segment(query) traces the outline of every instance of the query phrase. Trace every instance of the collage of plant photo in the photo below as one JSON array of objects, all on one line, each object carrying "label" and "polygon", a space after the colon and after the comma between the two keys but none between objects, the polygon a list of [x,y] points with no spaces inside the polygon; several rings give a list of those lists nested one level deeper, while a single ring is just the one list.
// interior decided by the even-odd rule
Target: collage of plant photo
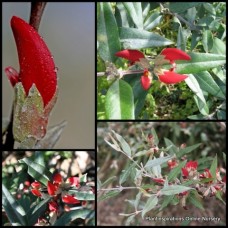
[{"label": "collage of plant photo", "polygon": [[226,2],[188,2],[2,2],[2,143],[1,147],[2,159],[2,226],[183,226],[226,226]]}]

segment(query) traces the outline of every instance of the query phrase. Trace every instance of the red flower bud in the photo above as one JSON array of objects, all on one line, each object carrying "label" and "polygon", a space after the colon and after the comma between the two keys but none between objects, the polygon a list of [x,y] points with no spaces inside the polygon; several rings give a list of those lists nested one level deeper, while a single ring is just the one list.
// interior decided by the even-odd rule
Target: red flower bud
[{"label": "red flower bud", "polygon": [[51,201],[50,203],[49,201],[49,209],[50,211],[54,211],[57,212],[58,210],[58,205],[55,201]]},{"label": "red flower bud", "polygon": [[142,76],[141,77],[141,84],[144,90],[148,90],[150,87],[152,81],[152,77],[150,72],[146,69],[144,69],[144,72]]},{"label": "red flower bud", "polygon": [[62,201],[65,203],[72,204],[77,204],[81,202],[74,197],[70,195],[66,195],[62,197]]},{"label": "red flower bud", "polygon": [[32,188],[34,188],[39,189],[41,186],[42,185],[38,182],[36,181],[31,184]]},{"label": "red flower bud", "polygon": [[16,43],[18,53],[20,68],[19,79],[17,80],[10,71],[10,68],[6,68],[7,75],[10,79],[12,85],[15,85],[16,82],[21,81],[25,90],[27,96],[30,89],[34,83],[43,98],[44,106],[46,106],[55,94],[57,86],[57,81],[55,69],[55,65],[51,54],[47,46],[41,37],[35,29],[26,22],[19,17],[13,16],[11,20],[11,25]]},{"label": "red flower bud", "polygon": [[62,181],[62,176],[58,173],[54,175],[53,180],[54,180],[53,183],[56,184],[54,183],[60,184]]},{"label": "red flower bud", "polygon": [[80,182],[78,177],[69,177],[67,180],[69,181],[71,185],[78,187]]},{"label": "red flower bud", "polygon": [[41,197],[42,196],[40,191],[37,189],[31,189],[32,194],[36,196]]},{"label": "red flower bud", "polygon": [[48,182],[47,188],[49,195],[55,195],[57,190],[57,186],[56,186],[49,181]]},{"label": "red flower bud", "polygon": [[159,183],[164,183],[166,181],[164,179],[160,178],[151,178],[154,182]]}]

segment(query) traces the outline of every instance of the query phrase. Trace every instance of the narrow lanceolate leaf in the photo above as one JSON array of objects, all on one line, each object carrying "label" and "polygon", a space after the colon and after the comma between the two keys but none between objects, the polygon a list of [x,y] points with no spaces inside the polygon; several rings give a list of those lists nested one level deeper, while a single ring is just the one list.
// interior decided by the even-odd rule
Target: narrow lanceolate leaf
[{"label": "narrow lanceolate leaf", "polygon": [[152,47],[156,47],[169,45],[173,43],[173,42],[157,34],[140,29],[132,28],[127,28],[123,27],[121,28],[120,29],[120,39],[123,44],[124,49],[136,49]]},{"label": "narrow lanceolate leaf", "polygon": [[216,178],[216,170],[218,165],[217,164],[217,153],[212,163],[210,168],[210,172],[213,178]]},{"label": "narrow lanceolate leaf", "polygon": [[104,193],[100,198],[99,196],[98,201],[106,200],[107,199],[118,195],[121,191],[117,190],[111,190],[111,191]]},{"label": "narrow lanceolate leaf", "polygon": [[128,179],[130,175],[133,171],[134,168],[136,164],[134,163],[133,163],[128,167],[127,166],[126,170],[122,170],[119,181],[120,186],[121,185]]},{"label": "narrow lanceolate leaf", "polygon": [[142,193],[143,192],[139,192],[136,196],[136,198],[134,202],[134,205],[136,212],[140,201],[140,200]]},{"label": "narrow lanceolate leaf", "polygon": [[47,185],[47,182],[51,180],[52,176],[52,174],[46,167],[41,165],[37,163],[32,161],[32,160],[28,158],[24,158],[24,159],[19,160],[19,163],[24,163],[28,165],[28,174],[32,177],[39,182],[40,182],[45,185]]},{"label": "narrow lanceolate leaf", "polygon": [[209,93],[214,96],[224,99],[225,99],[225,95],[222,91],[221,89],[215,81],[211,75],[208,71],[205,71],[194,74],[194,75],[197,80],[199,84],[202,89],[203,90]]},{"label": "narrow lanceolate leaf", "polygon": [[88,219],[94,216],[94,211],[89,209],[80,209],[72,211],[66,213],[59,218],[54,224],[53,226],[65,226],[69,224],[71,222],[79,218],[84,219],[82,220]]},{"label": "narrow lanceolate leaf", "polygon": [[181,172],[181,167],[182,169],[185,165],[187,161],[187,160],[180,162],[180,164],[176,167],[172,169],[168,175],[168,181],[171,181],[175,179]]},{"label": "narrow lanceolate leaf", "polygon": [[105,103],[106,115],[108,119],[133,119],[135,118],[134,113],[134,98],[132,89],[130,85],[126,82],[122,80],[118,80],[112,84],[107,93]]},{"label": "narrow lanceolate leaf", "polygon": [[196,207],[202,210],[204,210],[204,208],[201,202],[201,201],[200,197],[196,191],[192,192],[188,197],[187,200],[190,202]]},{"label": "narrow lanceolate leaf", "polygon": [[116,132],[112,130],[112,131],[116,137],[117,139],[120,143],[122,149],[124,153],[125,153],[129,156],[131,156],[131,149],[129,145],[124,139],[121,135],[117,134]]},{"label": "narrow lanceolate leaf", "polygon": [[98,4],[98,16],[97,27],[98,25],[97,32],[97,40],[99,44],[99,47],[98,52],[101,57],[104,61],[114,62],[117,58],[114,54],[120,50],[120,48],[119,33],[117,25],[116,20],[113,14],[111,4],[108,2],[101,2],[99,3]]},{"label": "narrow lanceolate leaf", "polygon": [[14,198],[5,186],[6,185],[2,184],[2,205],[5,210],[6,214],[12,225],[18,224],[26,226],[26,220],[25,218],[26,214],[24,210],[21,206]]},{"label": "narrow lanceolate leaf", "polygon": [[142,212],[142,218],[144,218],[145,214],[151,210],[157,205],[158,201],[158,200],[157,196],[151,196],[147,201]]},{"label": "narrow lanceolate leaf", "polygon": [[197,148],[203,144],[199,143],[194,145],[181,149],[183,148],[180,148],[180,150],[178,154],[177,155],[178,159],[179,158],[188,153],[189,153]]},{"label": "narrow lanceolate leaf", "polygon": [[190,74],[208,70],[225,64],[226,62],[226,56],[224,55],[215,54],[203,53],[189,53],[187,54],[191,56],[191,60],[189,61],[181,61],[183,60],[176,61],[177,65],[176,72],[180,74]]},{"label": "narrow lanceolate leaf", "polygon": [[145,168],[147,168],[157,166],[162,164],[166,162],[172,158],[174,156],[169,155],[169,156],[157,158],[152,160],[150,160],[146,163]]},{"label": "narrow lanceolate leaf", "polygon": [[162,190],[161,188],[161,194],[164,195],[172,195],[184,192],[185,191],[187,191],[192,189],[194,189],[189,187],[178,185],[167,185],[169,186],[165,186]]},{"label": "narrow lanceolate leaf", "polygon": [[89,200],[87,201],[91,200],[95,200],[95,195],[93,193],[87,192],[80,192],[77,190],[69,190],[69,193],[75,194],[76,198],[79,200]]}]

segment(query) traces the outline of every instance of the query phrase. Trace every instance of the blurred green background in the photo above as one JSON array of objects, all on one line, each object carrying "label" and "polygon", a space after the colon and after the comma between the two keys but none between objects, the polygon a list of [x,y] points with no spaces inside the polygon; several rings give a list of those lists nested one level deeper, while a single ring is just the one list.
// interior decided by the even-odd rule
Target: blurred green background
[{"label": "blurred green background", "polygon": [[[95,24],[94,20],[95,16],[95,3],[47,3],[40,26],[39,32],[46,42],[54,57],[55,63],[58,68],[58,80],[59,94],[56,106],[55,106],[49,119],[49,126],[55,125],[65,120],[68,122],[58,143],[54,148],[62,148],[93,149],[95,146],[95,140],[94,136],[95,128],[94,116],[95,108],[95,64],[94,60],[95,52]],[[3,3],[2,29],[3,33],[2,38],[2,56],[3,62],[2,75],[3,117],[9,117],[13,98],[13,90],[4,72],[5,67],[11,66],[19,71],[19,65],[16,47],[10,25],[10,20],[13,15],[19,16],[28,22],[30,15],[30,3]]]}]

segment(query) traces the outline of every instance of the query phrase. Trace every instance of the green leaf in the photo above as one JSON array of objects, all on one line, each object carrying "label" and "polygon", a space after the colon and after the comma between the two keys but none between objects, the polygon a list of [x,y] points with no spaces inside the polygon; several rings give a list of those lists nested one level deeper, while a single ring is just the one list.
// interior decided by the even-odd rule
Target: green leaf
[{"label": "green leaf", "polygon": [[192,191],[187,198],[188,201],[190,202],[196,207],[202,210],[204,210],[204,208],[201,202],[201,198],[200,197],[196,191]]},{"label": "green leaf", "polygon": [[168,180],[169,182],[175,179],[178,175],[179,174],[181,173],[181,167],[182,169],[185,165],[187,161],[187,160],[180,162],[178,166],[172,169],[168,175]]},{"label": "green leaf", "polygon": [[159,144],[159,139],[156,132],[154,128],[153,129],[152,127],[151,132],[153,136],[154,144],[157,145]]},{"label": "green leaf", "polygon": [[206,100],[205,102],[201,100],[198,96],[194,95],[193,97],[198,108],[201,114],[205,116],[209,115],[209,109],[207,105]]},{"label": "green leaf", "polygon": [[177,65],[176,72],[182,74],[190,74],[197,73],[203,71],[209,70],[209,69],[217,67],[225,64],[226,62],[226,56],[224,55],[213,54],[205,53],[189,53],[187,54],[191,56],[191,60],[187,61],[179,60],[181,61],[176,61]]},{"label": "green leaf", "polygon": [[213,48],[212,46],[211,52],[216,54],[225,55],[226,53],[226,46],[224,42],[220,39],[219,40],[216,36],[213,41]]},{"label": "green leaf", "polygon": [[80,192],[77,190],[69,190],[69,193],[75,194],[77,199],[80,200],[87,200],[85,201],[95,200],[95,195],[93,193],[85,192]]},{"label": "green leaf", "polygon": [[147,201],[143,209],[142,214],[142,218],[144,218],[144,215],[151,210],[157,205],[158,201],[158,200],[157,196],[154,196],[154,195],[150,197]]},{"label": "green leaf", "polygon": [[180,158],[184,155],[194,150],[203,144],[199,143],[185,148],[180,148],[180,150],[178,154],[177,155],[178,158]]},{"label": "green leaf", "polygon": [[98,53],[104,61],[115,62],[116,58],[115,53],[121,50],[120,42],[119,37],[119,33],[116,21],[114,16],[112,10],[111,4],[108,2],[101,2],[97,4],[99,13],[98,15],[97,28],[97,40],[99,43]]},{"label": "green leaf", "polygon": [[210,30],[206,30],[203,32],[202,41],[202,42],[205,52],[207,52],[207,53],[212,49],[213,45],[213,39],[212,34]]},{"label": "green leaf", "polygon": [[37,222],[39,217],[40,217],[40,215],[44,213],[47,208],[47,202],[48,202],[53,198],[49,197],[45,199],[40,202],[39,203],[39,204],[34,207],[33,206],[27,214],[29,215],[28,218],[29,219],[28,222],[29,225],[32,226]]},{"label": "green leaf", "polygon": [[171,12],[179,13],[181,12],[185,12],[187,9],[198,6],[199,5],[203,3],[199,2],[170,2],[169,4],[169,8]]},{"label": "green leaf", "polygon": [[19,159],[19,163],[23,163],[27,164],[28,168],[28,174],[32,177],[39,182],[40,182],[46,186],[48,181],[50,181],[52,178],[52,174],[48,169],[47,171],[46,167],[39,164],[35,162],[34,162],[28,158],[24,158],[20,160]]},{"label": "green leaf", "polygon": [[13,226],[16,224],[24,225],[25,226],[27,225],[26,220],[25,218],[26,214],[24,210],[21,206],[13,197],[3,183],[2,185],[2,205],[4,208],[8,218]]},{"label": "green leaf", "polygon": [[194,189],[189,187],[178,185],[168,185],[161,189],[161,194],[164,195],[173,195],[184,192],[185,191],[187,191],[192,189]]},{"label": "green leaf", "polygon": [[217,158],[217,153],[215,157],[216,158],[214,158],[210,168],[210,172],[213,178],[215,179],[216,177],[216,170],[218,165]]},{"label": "green leaf", "polygon": [[80,177],[80,183],[86,183],[87,181],[87,173],[83,175]]},{"label": "green leaf", "polygon": [[226,201],[225,203],[224,200],[222,198],[221,193],[223,192],[219,191],[216,191],[215,195],[217,199],[218,198],[221,202],[222,201],[224,205],[226,205]]},{"label": "green leaf", "polygon": [[156,166],[160,165],[166,162],[172,158],[174,157],[171,155],[169,155],[169,156],[157,158],[152,160],[149,160],[144,167],[145,168],[153,167]]},{"label": "green leaf", "polygon": [[119,184],[122,185],[125,181],[126,183],[126,181],[132,172],[135,167],[135,165],[137,164],[133,163],[127,168],[125,169],[127,170],[122,170],[121,174],[120,175]]},{"label": "green leaf", "polygon": [[178,149],[173,143],[172,141],[166,138],[164,138],[165,143],[166,147],[169,147],[169,152],[171,152],[171,154],[177,154],[179,150]]},{"label": "green leaf", "polygon": [[169,202],[170,204],[173,199],[175,195],[171,195],[169,196],[165,196],[160,208],[159,211],[163,210],[163,209],[169,205]]},{"label": "green leaf", "polygon": [[108,178],[105,182],[101,184],[101,187],[107,186],[108,184],[114,181],[117,177],[115,176]]},{"label": "green leaf", "polygon": [[116,4],[115,13],[115,17],[119,28],[120,27],[133,27],[134,25],[134,23],[130,17],[130,16],[127,11],[126,11],[124,6],[122,2],[117,2]]},{"label": "green leaf", "polygon": [[220,88],[213,78],[209,72],[205,71],[204,71],[196,74],[194,74],[194,76],[197,80],[201,88],[205,91],[213,95],[214,96],[219,97],[225,99],[225,96]]},{"label": "green leaf", "polygon": [[112,131],[113,133],[116,137],[119,142],[124,153],[128,155],[129,156],[131,156],[131,149],[129,145],[122,136],[118,134],[113,130]]},{"label": "green leaf", "polygon": [[162,22],[163,16],[158,12],[153,13],[150,17],[148,17],[144,23],[144,29],[147,30],[151,30],[156,27],[156,26]]},{"label": "green leaf", "polygon": [[216,15],[216,11],[212,4],[208,3],[203,3],[204,8],[212,15]]},{"label": "green leaf", "polygon": [[105,193],[101,196],[98,198],[98,201],[106,200],[107,199],[118,195],[121,191],[119,190],[112,190],[110,191]]},{"label": "green leaf", "polygon": [[122,43],[123,41],[123,45],[124,49],[136,49],[152,47],[157,47],[169,45],[173,43],[173,42],[157,34],[140,29],[132,28],[127,28],[123,27],[121,28],[120,29],[120,38]]},{"label": "green leaf", "polygon": [[118,81],[114,82],[107,92],[105,104],[106,111],[106,115],[108,119],[134,119],[134,101],[133,92],[131,87],[129,84],[122,80],[116,80]]},{"label": "green leaf", "polygon": [[93,210],[87,209],[80,209],[72,211],[71,211],[64,214],[55,222],[53,226],[65,226],[69,224],[71,222],[79,218],[83,219],[84,220],[92,217],[96,215],[95,214]]},{"label": "green leaf", "polygon": [[135,217],[137,215],[134,214],[130,216],[129,216],[126,221],[125,224],[127,226],[129,226],[132,221]]},{"label": "green leaf", "polygon": [[143,27],[143,22],[142,9],[141,2],[123,2],[123,4],[128,13],[129,17],[131,17],[132,21],[133,21],[137,28],[142,29]]},{"label": "green leaf", "polygon": [[136,212],[140,201],[140,200],[142,193],[143,192],[139,192],[136,196],[136,198],[134,202],[134,205]]}]

